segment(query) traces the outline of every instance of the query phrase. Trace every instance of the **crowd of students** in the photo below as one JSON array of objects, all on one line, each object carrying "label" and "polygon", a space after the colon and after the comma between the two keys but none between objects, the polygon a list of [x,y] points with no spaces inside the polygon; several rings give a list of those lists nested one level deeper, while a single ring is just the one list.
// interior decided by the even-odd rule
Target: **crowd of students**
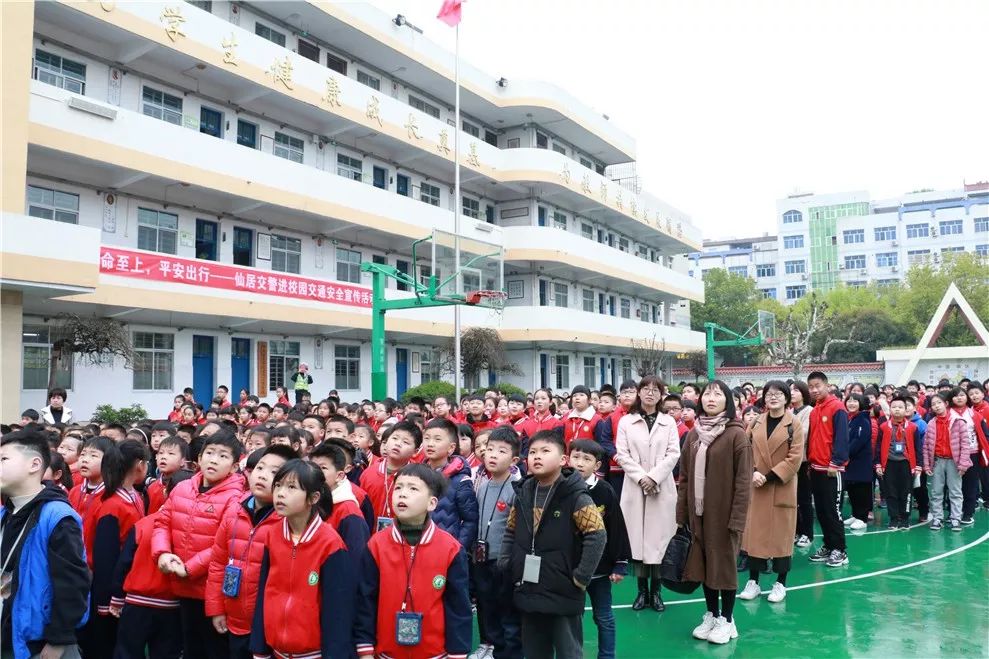
[{"label": "crowd of students", "polygon": [[[4,427],[0,450],[3,657],[227,658],[272,657],[544,658],[582,656],[584,600],[589,598],[601,659],[617,656],[611,587],[632,574],[639,587],[632,609],[664,611],[659,565],[677,528],[690,527],[694,537],[682,579],[702,583],[707,607],[693,637],[722,645],[739,636],[732,615],[740,571],[750,571],[741,599],[760,596],[759,575],[772,570],[777,577],[767,601],[783,601],[794,549],[812,545],[815,515],[824,541],[808,558],[834,568],[849,564],[845,536],[875,523],[875,506],[886,507],[889,529],[907,529],[912,505],[933,532],[943,529],[946,491],[951,531],[972,523],[978,504],[989,508],[989,410],[983,382],[909,384],[904,388],[849,383],[841,392],[817,371],[806,380],[729,388],[724,382],[682,383],[674,394],[655,375],[594,391],[578,385],[565,397],[543,388],[530,395],[471,394],[461,399],[342,402],[335,391],[314,404],[307,389],[312,379],[302,370],[294,406],[282,387],[273,406],[242,389],[235,403],[222,385],[210,404],[198,404],[188,388],[164,417],[127,426],[79,423],[66,405],[67,391],[54,388],[43,411],[26,410],[19,423]],[[852,516],[840,518],[846,492]],[[472,646],[474,613],[481,644]]]}]

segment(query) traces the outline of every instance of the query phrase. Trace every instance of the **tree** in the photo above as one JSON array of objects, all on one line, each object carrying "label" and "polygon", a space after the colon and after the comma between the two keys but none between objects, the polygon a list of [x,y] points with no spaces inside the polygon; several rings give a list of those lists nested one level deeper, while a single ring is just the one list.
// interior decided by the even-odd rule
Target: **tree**
[{"label": "tree", "polygon": [[707,356],[705,351],[700,350],[685,353],[682,363],[685,368],[694,375],[695,381],[706,377],[707,373]]},{"label": "tree", "polygon": [[654,333],[650,339],[636,340],[631,340],[632,356],[633,365],[639,378],[649,375],[657,375],[662,377],[664,361],[673,356],[666,351],[666,339],[658,340]]},{"label": "tree", "polygon": [[[480,371],[484,370],[513,375],[522,375],[521,369],[508,359],[503,341],[495,329],[484,327],[472,327],[461,331],[461,356],[460,371],[466,383],[476,385]],[[444,346],[440,359],[441,369],[448,373],[456,373],[454,338],[450,337]]]},{"label": "tree", "polygon": [[[704,274],[705,292],[705,303],[691,305],[691,329],[703,332],[705,322],[714,322],[740,334],[744,333],[756,322],[758,305],[761,299],[754,280],[743,276],[731,274],[721,269],[713,269]],[[758,350],[744,347],[717,348],[725,365],[740,365],[757,361]]]},{"label": "tree", "polygon": [[[873,308],[858,308],[831,314],[831,336],[826,336],[816,332],[813,342],[815,353],[820,356],[821,361],[831,363],[871,362],[876,360],[876,351],[886,347],[911,343],[911,336],[908,330],[895,320],[885,306]],[[828,347],[824,345],[830,340]]]},{"label": "tree", "polygon": [[92,366],[103,366],[105,356],[122,357],[125,362],[125,367],[130,367],[135,357],[128,332],[122,325],[113,319],[81,316],[69,313],[57,315],[48,330],[52,347],[49,366],[49,389],[55,388],[56,373],[59,366],[66,368],[75,359],[87,360]]}]

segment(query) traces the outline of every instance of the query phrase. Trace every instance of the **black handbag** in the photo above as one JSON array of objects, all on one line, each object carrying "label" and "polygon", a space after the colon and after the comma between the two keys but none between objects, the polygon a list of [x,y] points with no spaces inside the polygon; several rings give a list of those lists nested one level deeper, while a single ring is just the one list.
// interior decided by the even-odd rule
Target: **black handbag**
[{"label": "black handbag", "polygon": [[663,585],[671,591],[683,594],[693,593],[701,584],[697,581],[684,581],[683,576],[693,537],[687,525],[683,525],[679,528],[669,543],[660,567],[660,574]]}]

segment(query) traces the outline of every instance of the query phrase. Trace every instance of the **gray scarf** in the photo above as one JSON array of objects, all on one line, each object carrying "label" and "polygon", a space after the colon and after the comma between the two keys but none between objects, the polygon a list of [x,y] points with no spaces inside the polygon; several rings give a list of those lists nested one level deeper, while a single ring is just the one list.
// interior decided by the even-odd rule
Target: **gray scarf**
[{"label": "gray scarf", "polygon": [[693,469],[693,474],[695,505],[695,514],[700,518],[704,513],[704,492],[706,476],[706,456],[708,448],[724,430],[728,420],[723,412],[715,416],[711,417],[704,416],[698,417],[695,425],[699,441]]}]

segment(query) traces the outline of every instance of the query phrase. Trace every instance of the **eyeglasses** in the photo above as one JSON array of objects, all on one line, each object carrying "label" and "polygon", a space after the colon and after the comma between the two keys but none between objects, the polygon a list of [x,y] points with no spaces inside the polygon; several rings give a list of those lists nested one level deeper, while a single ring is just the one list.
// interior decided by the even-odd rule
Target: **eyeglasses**
[{"label": "eyeglasses", "polygon": [[646,394],[657,395],[661,393],[660,389],[653,387],[645,387],[638,391],[641,394]]},{"label": "eyeglasses", "polygon": [[665,409],[666,413],[669,413],[678,412],[682,411],[682,407],[669,407]]},{"label": "eyeglasses", "polygon": [[785,398],[785,394],[783,392],[775,391],[765,392],[764,397],[767,398]]}]

